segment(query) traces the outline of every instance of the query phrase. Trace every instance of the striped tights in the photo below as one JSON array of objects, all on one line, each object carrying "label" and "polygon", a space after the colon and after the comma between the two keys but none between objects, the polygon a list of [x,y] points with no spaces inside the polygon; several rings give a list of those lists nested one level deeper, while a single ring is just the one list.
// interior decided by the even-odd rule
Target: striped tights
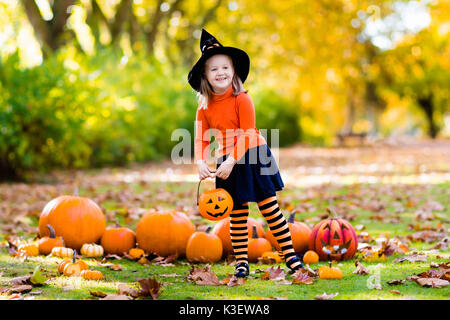
[{"label": "striped tights", "polygon": [[[260,211],[266,220],[273,235],[280,246],[285,260],[290,269],[295,270],[301,265],[300,261],[289,263],[292,258],[296,257],[295,252],[293,248],[291,236],[288,226],[288,224],[279,207],[276,196],[272,196],[262,201],[257,203]],[[248,263],[248,230],[247,223],[249,212],[248,202],[243,204],[235,204],[235,206],[230,214],[230,233],[233,250],[235,255],[237,264],[241,262]]]}]

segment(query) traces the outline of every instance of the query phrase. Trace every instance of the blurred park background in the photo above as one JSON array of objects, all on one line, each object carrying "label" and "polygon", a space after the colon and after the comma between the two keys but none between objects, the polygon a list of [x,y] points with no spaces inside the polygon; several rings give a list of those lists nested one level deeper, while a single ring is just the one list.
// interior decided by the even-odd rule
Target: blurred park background
[{"label": "blurred park background", "polygon": [[372,140],[401,136],[417,139],[448,139],[450,135],[450,0],[396,1],[319,0],[315,1],[297,0],[282,1],[224,0],[0,0],[0,179],[26,178],[28,172],[65,168],[81,169],[108,166],[118,166],[167,158],[177,141],[171,141],[171,133],[177,128],[187,128],[193,136],[196,103],[195,93],[187,83],[187,73],[200,55],[199,38],[204,27],[224,45],[243,48],[251,57],[251,70],[245,85],[255,104],[258,129],[280,128],[280,147],[303,143],[313,146],[333,146],[339,134],[361,134]]}]

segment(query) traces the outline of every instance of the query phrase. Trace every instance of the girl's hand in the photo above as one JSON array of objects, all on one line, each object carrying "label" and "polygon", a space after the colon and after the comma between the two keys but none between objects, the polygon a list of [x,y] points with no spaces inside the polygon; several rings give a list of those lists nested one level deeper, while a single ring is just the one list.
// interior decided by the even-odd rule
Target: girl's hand
[{"label": "girl's hand", "polygon": [[230,156],[220,165],[215,174],[215,176],[225,180],[226,179],[228,178],[233,168],[237,161],[237,160]]},{"label": "girl's hand", "polygon": [[209,177],[212,178],[214,178],[215,174],[214,176],[215,171],[209,168],[205,161],[199,161],[197,166],[198,166],[199,179],[202,180],[203,180]]}]

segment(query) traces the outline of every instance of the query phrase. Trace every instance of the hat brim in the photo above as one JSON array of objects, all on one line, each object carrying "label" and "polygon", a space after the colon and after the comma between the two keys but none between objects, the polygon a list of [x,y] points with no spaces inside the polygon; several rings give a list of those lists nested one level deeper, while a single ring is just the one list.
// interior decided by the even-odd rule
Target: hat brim
[{"label": "hat brim", "polygon": [[207,59],[214,55],[219,54],[224,54],[230,56],[233,62],[234,69],[237,74],[240,78],[243,84],[247,78],[249,71],[250,65],[250,61],[249,57],[246,52],[240,49],[232,47],[216,47],[208,50],[202,55],[192,68],[188,75],[188,81],[193,89],[199,92],[200,90],[200,84],[201,76],[204,71],[204,65]]}]

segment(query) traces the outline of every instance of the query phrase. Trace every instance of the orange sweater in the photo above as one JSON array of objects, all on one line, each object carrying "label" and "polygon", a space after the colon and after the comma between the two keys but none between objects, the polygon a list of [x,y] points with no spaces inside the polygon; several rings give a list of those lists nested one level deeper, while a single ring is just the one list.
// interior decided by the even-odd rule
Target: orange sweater
[{"label": "orange sweater", "polygon": [[208,105],[207,109],[197,109],[195,128],[195,160],[206,160],[207,158],[211,134],[211,128],[216,140],[219,144],[218,157],[229,154],[239,161],[246,152],[250,148],[266,144],[266,140],[255,127],[255,110],[251,98],[245,93],[241,93],[237,96],[233,96],[233,88],[231,85],[224,94],[214,94]]}]

